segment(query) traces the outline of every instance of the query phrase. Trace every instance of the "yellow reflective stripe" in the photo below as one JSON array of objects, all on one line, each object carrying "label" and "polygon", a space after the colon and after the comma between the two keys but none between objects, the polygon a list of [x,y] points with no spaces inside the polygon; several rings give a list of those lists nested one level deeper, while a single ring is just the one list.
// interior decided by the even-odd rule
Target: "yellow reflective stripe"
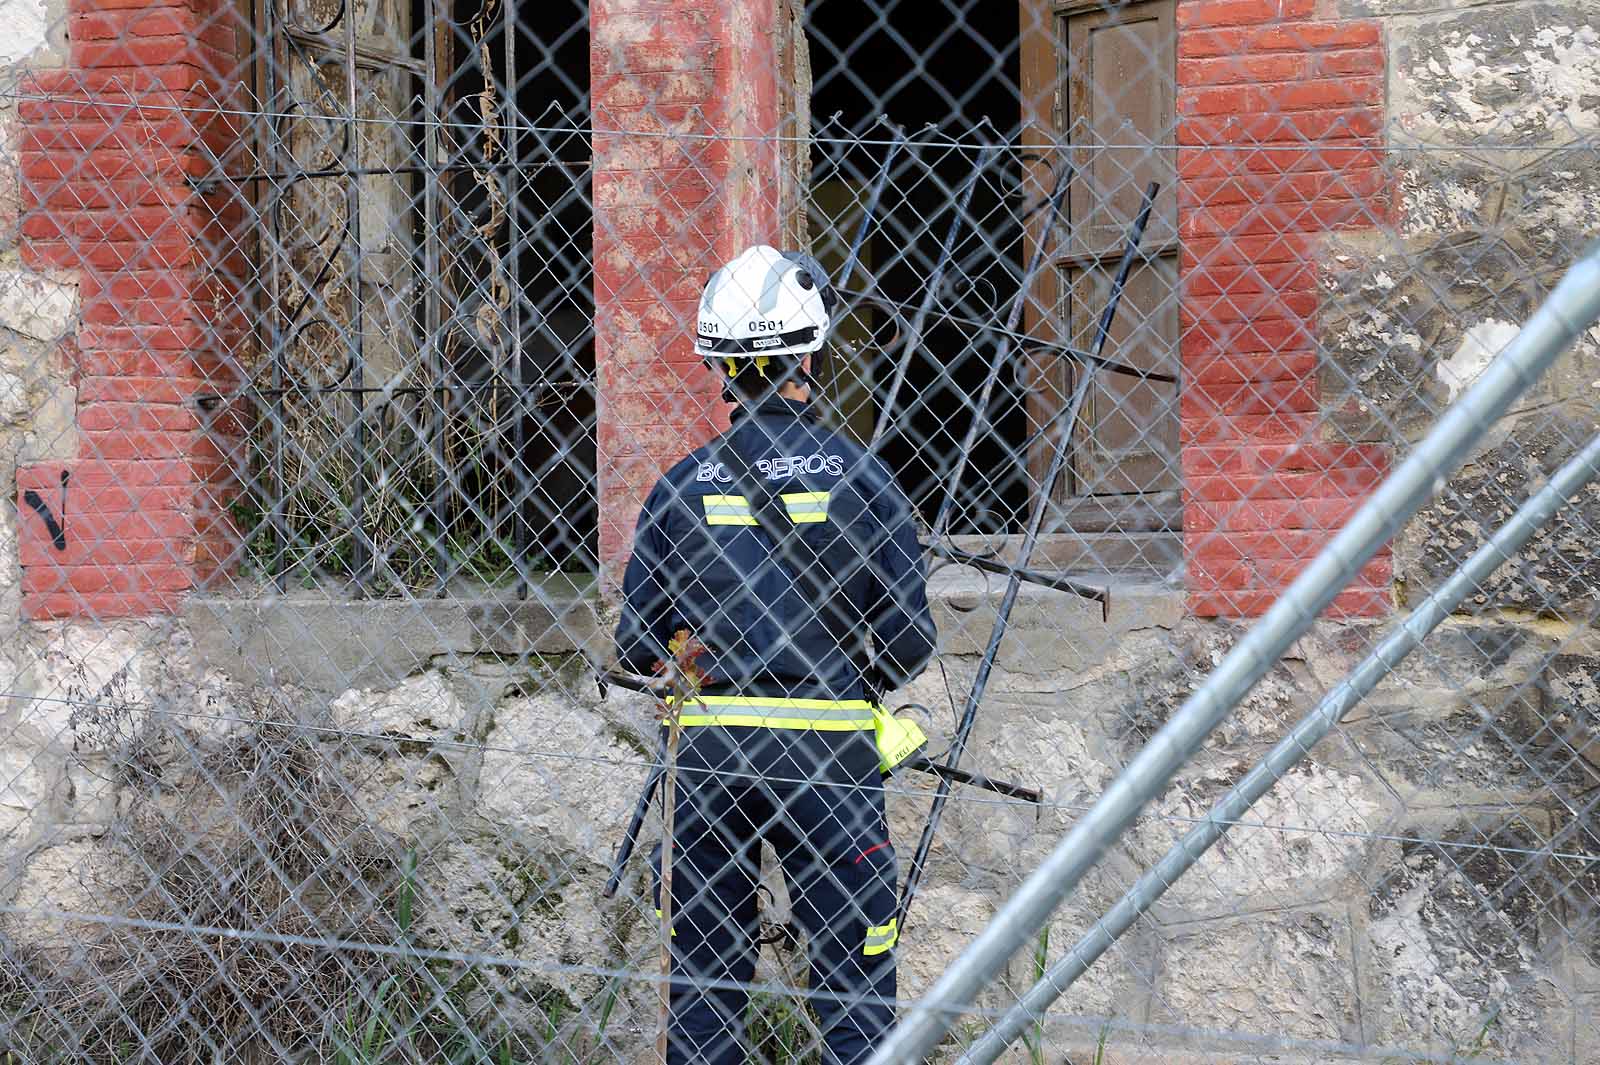
[{"label": "yellow reflective stripe", "polygon": [[690,704],[697,712],[682,713],[680,723],[685,726],[715,725],[829,731],[859,731],[875,727],[872,702],[865,700],[840,700],[727,696],[702,696]]},{"label": "yellow reflective stripe", "polygon": [[812,718],[781,717],[768,714],[729,714],[695,715],[684,714],[681,718],[681,724],[686,727],[714,725],[748,727],[764,727],[781,729],[827,731],[865,731],[873,728],[874,724],[870,716],[860,720],[819,720]]},{"label": "yellow reflective stripe", "polygon": [[898,936],[897,919],[891,919],[888,924],[881,926],[869,926],[863,950],[863,955],[870,956],[881,954],[889,950],[896,944]]},{"label": "yellow reflective stripe", "polygon": [[780,497],[785,505],[791,520],[797,524],[823,522],[827,521],[827,506],[829,499],[829,492],[785,493]]},{"label": "yellow reflective stripe", "polygon": [[695,697],[695,702],[711,706],[780,707],[802,709],[815,709],[872,710],[876,704],[868,700],[840,700],[813,698],[790,698],[747,696],[704,695]]},{"label": "yellow reflective stripe", "polygon": [[746,498],[740,495],[707,495],[702,497],[706,520],[709,525],[757,525],[757,519],[752,515]]},{"label": "yellow reflective stripe", "polygon": [[[759,525],[747,498],[741,495],[709,495],[701,496],[707,523],[711,525]],[[797,524],[823,522],[827,520],[828,491],[827,492],[789,493],[780,495],[791,521]]]}]

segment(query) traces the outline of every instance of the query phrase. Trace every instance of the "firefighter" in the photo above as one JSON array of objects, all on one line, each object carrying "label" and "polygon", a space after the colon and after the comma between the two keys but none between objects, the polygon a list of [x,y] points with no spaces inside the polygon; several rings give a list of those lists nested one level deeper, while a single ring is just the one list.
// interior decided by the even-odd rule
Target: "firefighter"
[{"label": "firefighter", "polygon": [[[919,674],[933,654],[936,633],[926,598],[926,572],[909,503],[883,465],[851,440],[824,427],[811,403],[810,356],[824,346],[840,304],[820,266],[807,256],[755,245],[712,275],[700,300],[695,345],[735,404],[730,431],[681,460],[653,487],[642,509],[626,574],[617,648],[622,667],[645,674],[668,656],[667,641],[684,629],[707,648],[699,663],[708,680],[682,714],[672,864],[672,982],[668,1062],[744,1065],[746,992],[758,955],[760,843],[773,846],[788,884],[794,922],[807,944],[810,1002],[819,1020],[826,1061],[843,1065],[863,1061],[894,1020],[897,868],[888,836],[876,724],[881,728],[880,696]],[[771,494],[765,512],[787,522],[782,551],[762,526],[745,486]]]}]

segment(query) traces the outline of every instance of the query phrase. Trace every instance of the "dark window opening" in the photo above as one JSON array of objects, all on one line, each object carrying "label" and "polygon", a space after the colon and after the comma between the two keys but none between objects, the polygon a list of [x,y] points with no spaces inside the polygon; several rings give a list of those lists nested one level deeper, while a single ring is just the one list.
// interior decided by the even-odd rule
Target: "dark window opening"
[{"label": "dark window opening", "polygon": [[258,314],[250,390],[255,419],[246,493],[237,511],[252,564],[280,585],[348,583],[367,593],[447,589],[503,581],[523,585],[537,571],[594,569],[596,527],[588,133],[587,5],[562,2],[529,7],[500,0],[354,0],[345,5],[256,5],[257,173],[249,176],[257,219],[253,302]]}]

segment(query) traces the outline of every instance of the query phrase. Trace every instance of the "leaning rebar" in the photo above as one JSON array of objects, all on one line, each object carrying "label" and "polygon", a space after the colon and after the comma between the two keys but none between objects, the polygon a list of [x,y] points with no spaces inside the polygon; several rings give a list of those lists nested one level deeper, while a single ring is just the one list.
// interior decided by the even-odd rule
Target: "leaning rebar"
[{"label": "leaning rebar", "polygon": [[[976,724],[977,714],[1024,580],[1031,557],[1053,503],[1055,485],[1065,471],[1071,448],[1072,431],[1094,379],[1094,366],[1088,366],[1079,377],[1069,402],[1059,414],[1063,428],[1052,452],[1049,467],[1038,490],[1018,554],[1017,565],[1009,570],[1007,584],[987,643],[955,733],[945,756],[946,765],[957,766]],[[903,933],[911,903],[918,888],[950,790],[949,781],[940,778],[921,837],[908,869],[896,916],[897,925]],[[1160,185],[1152,181],[1146,189],[1143,206],[1131,226],[1122,265],[1114,279],[1101,320],[1102,337],[1096,348],[1100,348],[1115,318],[1130,264],[1138,250]],[[1109,589],[1096,589],[1082,593],[1102,604],[1102,620],[1109,620]]]},{"label": "leaning rebar", "polygon": [[1002,329],[981,390],[949,480],[945,495],[933,525],[931,539],[935,542],[942,542],[955,507],[955,501],[981,426],[985,423],[990,401],[1001,368],[1009,358],[1014,346],[1024,309],[1036,278],[1042,270],[1053,235],[1061,219],[1061,210],[1073,170],[1068,162],[1063,167],[1045,204],[1041,233],[1019,282],[1019,287]]},{"label": "leaning rebar", "polygon": [[878,421],[871,438],[871,444],[875,447],[884,435],[894,416],[899,392],[903,386],[911,360],[920,344],[928,316],[938,299],[944,276],[954,252],[958,234],[968,215],[970,203],[977,183],[997,152],[996,146],[988,146],[981,151],[953,206],[953,213],[934,269],[927,280],[924,295],[906,333],[898,362],[887,393],[882,403]]}]

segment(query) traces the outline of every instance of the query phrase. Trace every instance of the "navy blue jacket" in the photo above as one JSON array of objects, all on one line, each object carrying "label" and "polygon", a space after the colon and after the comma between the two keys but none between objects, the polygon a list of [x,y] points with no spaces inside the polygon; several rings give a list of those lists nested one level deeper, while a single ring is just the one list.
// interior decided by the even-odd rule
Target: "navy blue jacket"
[{"label": "navy blue jacket", "polygon": [[751,475],[781,495],[805,549],[796,553],[816,561],[826,587],[837,588],[833,611],[819,609],[790,575],[763,531],[741,516],[733,475],[715,461],[716,441],[689,454],[656,484],[644,504],[625,577],[623,615],[615,637],[621,666],[636,673],[650,673],[677,629],[687,629],[710,649],[701,663],[711,677],[706,693],[839,699],[874,698],[916,676],[933,656],[936,633],[926,597],[926,570],[908,502],[884,466],[852,441],[823,427],[807,405],[775,397],[734,417],[735,446],[752,464]]}]

